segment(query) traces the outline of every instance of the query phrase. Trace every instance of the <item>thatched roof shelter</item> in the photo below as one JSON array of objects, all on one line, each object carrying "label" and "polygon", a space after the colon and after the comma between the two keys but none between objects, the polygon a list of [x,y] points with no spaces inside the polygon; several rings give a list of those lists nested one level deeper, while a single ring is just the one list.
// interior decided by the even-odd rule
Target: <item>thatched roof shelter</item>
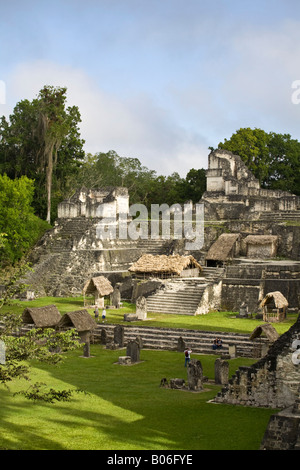
[{"label": "thatched roof shelter", "polygon": [[223,262],[229,259],[231,259],[238,254],[238,248],[236,245],[240,238],[240,234],[236,233],[222,233],[218,238],[213,244],[208,251],[206,257],[206,261]]},{"label": "thatched roof shelter", "polygon": [[287,300],[280,291],[274,291],[276,292],[271,292],[267,294],[260,304],[261,308],[263,308],[267,305],[273,302],[274,302],[275,308],[282,309],[284,309],[288,307],[288,302]]},{"label": "thatched roof shelter", "polygon": [[93,295],[95,299],[95,304],[101,307],[104,307],[104,297],[111,294],[114,290],[109,280],[104,276],[100,276],[96,277],[93,277],[86,282],[83,289],[84,303],[85,306],[85,295]]},{"label": "thatched roof shelter", "polygon": [[247,244],[256,245],[264,245],[268,244],[277,243],[278,238],[277,236],[269,235],[249,235],[245,238],[244,242]]},{"label": "thatched roof shelter", "polygon": [[58,325],[59,328],[75,328],[79,333],[93,330],[96,326],[96,323],[87,310],[81,310],[69,312],[63,315]]},{"label": "thatched roof shelter", "polygon": [[23,323],[28,324],[34,324],[38,328],[54,328],[58,324],[62,317],[60,313],[55,305],[49,305],[42,307],[31,307],[33,308],[27,307],[23,312],[22,317]]},{"label": "thatched roof shelter", "polygon": [[83,289],[83,294],[86,295],[90,295],[88,294],[94,295],[96,291],[100,297],[105,297],[103,296],[109,295],[113,292],[113,288],[109,280],[104,276],[100,276],[96,277],[93,277],[86,282]]},{"label": "thatched roof shelter", "polygon": [[271,324],[267,323],[258,326],[254,329],[249,339],[253,340],[259,337],[264,333],[269,341],[273,343],[274,342],[279,338],[279,335],[275,328],[271,325]]},{"label": "thatched roof shelter", "polygon": [[180,276],[184,270],[191,269],[197,269],[199,274],[202,269],[201,265],[199,264],[193,256],[169,255],[171,256],[163,255],[157,255],[145,254],[140,257],[138,261],[132,265],[128,270],[135,273],[149,274],[156,275],[175,275]]},{"label": "thatched roof shelter", "polygon": [[[288,307],[288,302],[281,292],[275,291],[276,292],[271,292],[267,294],[261,302],[260,306],[263,310],[263,317],[264,321],[273,321],[271,322],[283,321],[286,315],[286,311]],[[275,309],[278,311],[274,312],[274,310]]]}]

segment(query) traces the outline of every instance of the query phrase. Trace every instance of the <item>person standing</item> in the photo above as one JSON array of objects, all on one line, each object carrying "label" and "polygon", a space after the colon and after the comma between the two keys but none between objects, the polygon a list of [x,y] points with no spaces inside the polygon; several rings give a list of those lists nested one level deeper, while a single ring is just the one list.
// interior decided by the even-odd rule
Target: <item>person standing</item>
[{"label": "person standing", "polygon": [[106,319],[106,312],[105,308],[103,308],[102,313],[102,322],[104,323]]},{"label": "person standing", "polygon": [[190,361],[190,355],[192,352],[192,350],[188,348],[187,347],[184,351],[185,357],[185,368]]},{"label": "person standing", "polygon": [[95,316],[95,321],[97,321],[98,323],[99,319],[99,310],[97,305],[96,304],[94,312]]}]

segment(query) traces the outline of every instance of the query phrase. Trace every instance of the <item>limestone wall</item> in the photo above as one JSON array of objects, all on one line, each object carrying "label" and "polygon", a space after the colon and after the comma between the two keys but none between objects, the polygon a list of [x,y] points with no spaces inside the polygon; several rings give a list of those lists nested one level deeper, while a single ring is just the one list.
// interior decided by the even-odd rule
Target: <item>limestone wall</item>
[{"label": "limestone wall", "polygon": [[226,270],[226,275],[223,279],[222,286],[221,307],[227,310],[239,311],[241,305],[244,301],[248,306],[250,312],[255,313],[259,312],[259,304],[268,292],[280,291],[288,300],[289,304],[289,310],[294,310],[298,311],[299,305],[298,293],[300,292],[300,265],[297,263],[265,263],[261,262],[252,264],[244,263],[228,266]]},{"label": "limestone wall", "polygon": [[214,220],[253,219],[258,219],[262,214],[274,212],[295,211],[300,207],[300,197],[286,191],[275,190],[271,190],[260,188],[259,182],[243,162],[239,156],[227,151],[218,149],[210,153],[208,160],[208,169],[206,173],[207,185],[207,190],[203,195],[201,200],[205,205],[205,214],[207,219]]},{"label": "limestone wall", "polygon": [[294,364],[292,360],[292,356],[295,351],[292,347],[293,342],[300,339],[300,315],[295,324],[272,345],[266,355],[251,367],[241,367],[229,381],[228,385],[226,385],[213,401],[220,403],[239,404],[249,406],[274,408],[275,409],[282,409],[293,405],[298,398],[300,390],[299,388],[300,378],[300,364]]},{"label": "limestone wall", "polygon": [[264,435],[260,448],[262,450],[300,450],[300,414],[293,413],[292,409],[288,409],[272,416],[271,417]]},{"label": "limestone wall", "polygon": [[118,214],[123,213],[127,214],[129,210],[129,197],[127,188],[105,188],[94,190],[90,190],[83,188],[75,193],[72,197],[62,202],[58,206],[58,219],[66,218],[87,217],[116,217]]}]

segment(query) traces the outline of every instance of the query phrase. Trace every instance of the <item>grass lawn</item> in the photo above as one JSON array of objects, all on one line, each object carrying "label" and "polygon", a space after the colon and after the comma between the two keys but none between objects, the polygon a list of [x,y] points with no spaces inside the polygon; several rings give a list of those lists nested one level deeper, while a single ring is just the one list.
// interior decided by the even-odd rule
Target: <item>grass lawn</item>
[{"label": "grass lawn", "polygon": [[[141,350],[141,363],[130,366],[123,366],[116,364],[119,356],[125,354],[125,350],[113,351],[104,349],[102,345],[91,345],[91,358],[83,358],[81,349],[67,353],[65,362],[57,367],[33,364],[32,381],[46,382],[54,387],[62,389],[80,389],[87,393],[75,393],[70,402],[44,404],[31,402],[19,395],[13,397],[12,392],[29,385],[16,381],[9,392],[1,385],[0,432],[1,437],[0,448],[14,450],[254,450],[258,449],[270,417],[276,410],[248,408],[240,406],[225,405],[208,403],[219,391],[220,387],[210,383],[205,384],[204,392],[197,393],[160,388],[160,381],[164,376],[168,379],[177,377],[186,379],[186,370],[183,364],[182,354],[172,351],[159,351]],[[210,379],[214,380],[214,364],[216,356],[195,355],[202,363],[204,374]],[[254,361],[244,358],[230,360],[230,374],[234,373],[239,365],[248,365]]]},{"label": "grass lawn", "polygon": [[[151,326],[169,328],[180,328],[216,331],[228,331],[247,334],[252,332],[263,321],[253,318],[236,318],[237,312],[221,312],[213,311],[208,314],[194,316],[170,314],[161,314],[148,312],[146,321],[134,322],[124,322],[124,314],[135,312],[135,305],[124,302],[122,308],[118,309],[107,309],[107,319],[108,323],[130,325]],[[54,297],[45,297],[31,301],[22,302],[14,300],[10,306],[4,306],[1,310],[1,312],[11,311],[17,313],[22,313],[26,307],[36,307],[55,304],[62,315],[69,311],[78,310],[83,308],[83,297],[60,298]],[[281,334],[288,330],[292,324],[296,321],[297,314],[288,314],[285,321],[277,324],[273,323],[274,328]],[[93,316],[93,308],[88,308],[89,313]]]},{"label": "grass lawn", "polygon": [[[101,345],[91,345],[91,358],[82,358],[82,345],[79,350],[67,353],[65,361],[57,367],[38,364],[32,364],[31,382],[43,382],[58,389],[80,389],[87,393],[75,393],[70,401],[51,404],[35,403],[12,393],[28,387],[27,381],[13,381],[9,390],[0,385],[1,406],[0,411],[0,449],[21,450],[217,450],[258,450],[270,417],[276,410],[208,403],[221,389],[213,383],[206,383],[202,393],[165,389],[159,386],[162,378],[187,378],[182,354],[172,351],[141,350],[141,363],[130,366],[117,365],[118,357],[126,354],[125,350],[107,350]],[[261,320],[236,318],[236,312],[212,312],[206,315],[196,316],[172,315],[148,313],[148,321],[133,323],[143,325],[247,333],[251,333]],[[55,304],[61,314],[83,308],[83,298],[55,298],[48,297],[29,302],[14,302],[0,310],[22,313],[25,307]],[[123,309],[107,309],[107,319],[109,323],[124,323],[124,313],[135,312],[135,305],[124,303]],[[204,375],[213,381],[216,356],[195,355],[202,363]],[[237,358],[230,360],[230,377],[240,366],[254,363],[255,359]],[[284,323],[273,324],[280,334],[289,329],[296,319],[297,315],[289,315]],[[93,315],[93,308],[88,311]]]}]

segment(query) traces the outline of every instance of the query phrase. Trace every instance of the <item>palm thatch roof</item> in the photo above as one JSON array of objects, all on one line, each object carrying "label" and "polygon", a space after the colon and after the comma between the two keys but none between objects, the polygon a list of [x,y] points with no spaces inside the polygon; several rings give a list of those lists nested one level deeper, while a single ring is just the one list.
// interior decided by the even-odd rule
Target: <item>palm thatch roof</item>
[{"label": "palm thatch roof", "polygon": [[218,238],[213,244],[208,251],[206,258],[207,260],[224,261],[231,257],[234,246],[240,237],[240,234],[234,233],[222,233]]},{"label": "palm thatch roof", "polygon": [[97,292],[101,298],[112,293],[113,292],[113,288],[110,282],[106,277],[102,276],[97,276],[99,277],[93,277],[86,282],[83,289],[83,294],[86,295],[93,294]]},{"label": "palm thatch roof", "polygon": [[256,245],[263,245],[277,243],[278,239],[278,237],[274,235],[249,235],[245,238],[244,242],[247,244]]},{"label": "palm thatch roof", "polygon": [[261,309],[262,308],[273,301],[276,308],[287,308],[288,306],[288,302],[281,292],[277,291],[273,292],[271,292],[266,295],[262,301],[260,305]]},{"label": "palm thatch roof", "polygon": [[61,319],[61,315],[56,306],[54,305],[50,305],[42,307],[31,307],[33,308],[27,307],[23,312],[22,317],[23,323],[28,324],[34,324],[38,328],[53,328],[58,324]]},{"label": "palm thatch roof", "polygon": [[91,331],[96,327],[96,323],[87,310],[83,309],[77,311],[69,312],[63,315],[58,325],[59,328],[63,328],[74,327],[78,332]]},{"label": "palm thatch roof", "polygon": [[270,342],[275,342],[279,337],[279,335],[275,328],[269,323],[265,323],[267,324],[263,324],[256,327],[250,336],[250,340],[253,340],[258,337],[262,334],[264,333],[267,337]]},{"label": "palm thatch roof", "polygon": [[193,256],[169,255],[171,256],[163,255],[157,255],[145,254],[140,257],[138,261],[132,265],[128,270],[132,272],[145,273],[162,273],[175,274],[179,275],[185,269],[197,268],[201,271],[202,269],[200,264],[196,260]]}]

